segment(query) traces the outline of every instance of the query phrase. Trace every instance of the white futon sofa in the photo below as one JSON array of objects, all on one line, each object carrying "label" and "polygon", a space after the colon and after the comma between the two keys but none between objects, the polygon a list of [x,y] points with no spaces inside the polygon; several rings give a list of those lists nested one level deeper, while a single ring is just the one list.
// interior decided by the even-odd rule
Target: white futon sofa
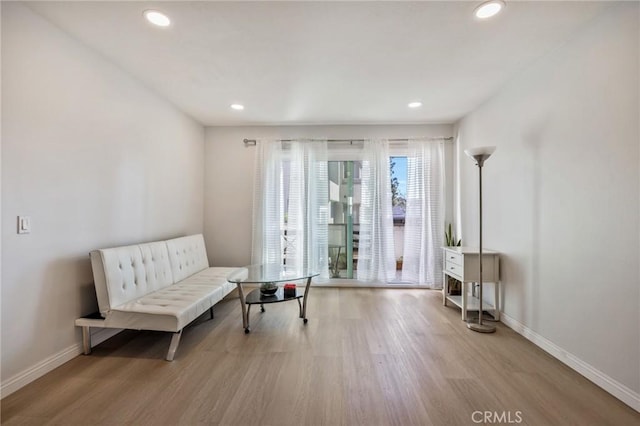
[{"label": "white futon sofa", "polygon": [[98,250],[90,253],[100,315],[76,319],[76,325],[82,327],[84,354],[91,353],[91,327],[165,331],[174,333],[166,357],[166,361],[172,361],[179,343],[183,328],[208,310],[213,318],[212,306],[236,288],[235,284],[229,283],[225,277],[236,268],[209,267],[203,236],[199,234],[169,240]]}]

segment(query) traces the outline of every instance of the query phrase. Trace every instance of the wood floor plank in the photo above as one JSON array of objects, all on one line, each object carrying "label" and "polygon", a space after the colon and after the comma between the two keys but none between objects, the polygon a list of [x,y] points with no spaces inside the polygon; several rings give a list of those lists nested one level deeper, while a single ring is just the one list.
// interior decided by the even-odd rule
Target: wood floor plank
[{"label": "wood floor plank", "polygon": [[96,347],[91,356],[80,356],[0,401],[2,424],[19,425],[284,425],[470,425],[475,412],[520,413],[523,425],[640,425],[639,414],[499,322],[496,334],[479,334],[468,330],[456,308],[442,306],[440,292],[415,289],[312,288],[307,310],[308,324],[301,322],[296,302],[267,305],[264,314],[253,306],[250,335],[243,332],[238,297],[229,297],[215,306],[215,319],[200,318],[185,330],[174,363],[163,361],[170,339],[169,333],[126,331]]}]

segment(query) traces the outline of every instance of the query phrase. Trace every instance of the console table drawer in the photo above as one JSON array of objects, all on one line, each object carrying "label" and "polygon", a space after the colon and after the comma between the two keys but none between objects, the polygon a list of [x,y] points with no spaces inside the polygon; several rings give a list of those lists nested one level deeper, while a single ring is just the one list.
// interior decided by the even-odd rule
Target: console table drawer
[{"label": "console table drawer", "polygon": [[448,259],[449,255],[447,253],[446,268],[446,272],[450,274],[451,275],[456,275],[460,281],[463,276],[463,266],[458,264],[454,263]]},{"label": "console table drawer", "polygon": [[458,253],[448,252],[445,251],[445,259],[447,263],[452,263],[458,265],[463,265],[463,255]]}]

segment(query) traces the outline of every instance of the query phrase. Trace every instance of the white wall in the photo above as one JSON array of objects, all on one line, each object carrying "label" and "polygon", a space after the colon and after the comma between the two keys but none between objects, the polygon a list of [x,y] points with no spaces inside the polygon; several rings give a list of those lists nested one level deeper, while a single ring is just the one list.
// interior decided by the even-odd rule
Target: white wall
[{"label": "white wall", "polygon": [[[2,334],[2,375],[3,393],[47,368],[39,363],[54,364],[76,354],[81,337],[73,322],[76,317],[97,310],[88,253],[92,249],[166,238],[203,231],[204,128],[155,95],[103,58],[68,36],[20,4],[3,2],[2,7]],[[33,232],[27,235],[16,235],[16,215],[31,215]]]},{"label": "white wall", "polygon": [[478,170],[462,151],[471,146],[496,145],[497,149],[483,169],[485,246],[502,252],[502,278],[504,285],[504,313],[557,348],[578,358],[583,367],[613,379],[621,392],[640,393],[640,358],[639,145],[639,12],[637,2],[616,6],[568,42],[526,69],[491,99],[459,123],[456,159],[460,177],[460,213],[464,239],[475,244],[478,240],[477,203]]},{"label": "white wall", "polygon": [[[207,127],[206,132],[205,161],[205,239],[208,251],[210,264],[217,266],[240,266],[250,263],[251,252],[252,203],[254,179],[254,147],[244,147],[243,139],[270,138],[318,138],[323,137],[332,139],[355,138],[366,138],[447,137],[452,135],[453,129],[451,124],[435,125],[317,126],[285,126]],[[454,144],[448,143],[446,147],[447,158],[451,158]],[[447,181],[452,182],[452,167],[447,170]],[[447,218],[452,217],[452,207],[447,212]],[[452,206],[452,198],[446,204]]]}]

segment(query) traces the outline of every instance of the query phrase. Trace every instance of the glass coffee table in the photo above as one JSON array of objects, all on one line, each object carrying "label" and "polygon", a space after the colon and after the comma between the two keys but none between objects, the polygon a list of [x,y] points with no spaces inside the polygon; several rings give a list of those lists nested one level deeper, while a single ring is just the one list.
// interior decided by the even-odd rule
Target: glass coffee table
[{"label": "glass coffee table", "polygon": [[[251,306],[257,304],[261,305],[261,311],[265,312],[264,305],[266,304],[277,303],[294,300],[298,300],[299,310],[299,317],[303,319],[304,325],[308,321],[306,317],[306,309],[310,286],[313,277],[319,275],[318,273],[313,271],[302,268],[294,268],[278,264],[265,264],[263,265],[252,265],[240,268],[232,272],[227,278],[228,282],[235,283],[237,286],[242,310],[243,320],[243,327],[246,333],[250,333],[249,316]],[[279,285],[277,291],[271,295],[262,295],[260,287],[250,291],[245,297],[243,284],[258,284],[262,285],[268,283],[274,284],[295,281],[302,281],[306,280],[304,291],[300,289],[296,288],[295,294],[288,294],[285,296],[284,289]]]}]

